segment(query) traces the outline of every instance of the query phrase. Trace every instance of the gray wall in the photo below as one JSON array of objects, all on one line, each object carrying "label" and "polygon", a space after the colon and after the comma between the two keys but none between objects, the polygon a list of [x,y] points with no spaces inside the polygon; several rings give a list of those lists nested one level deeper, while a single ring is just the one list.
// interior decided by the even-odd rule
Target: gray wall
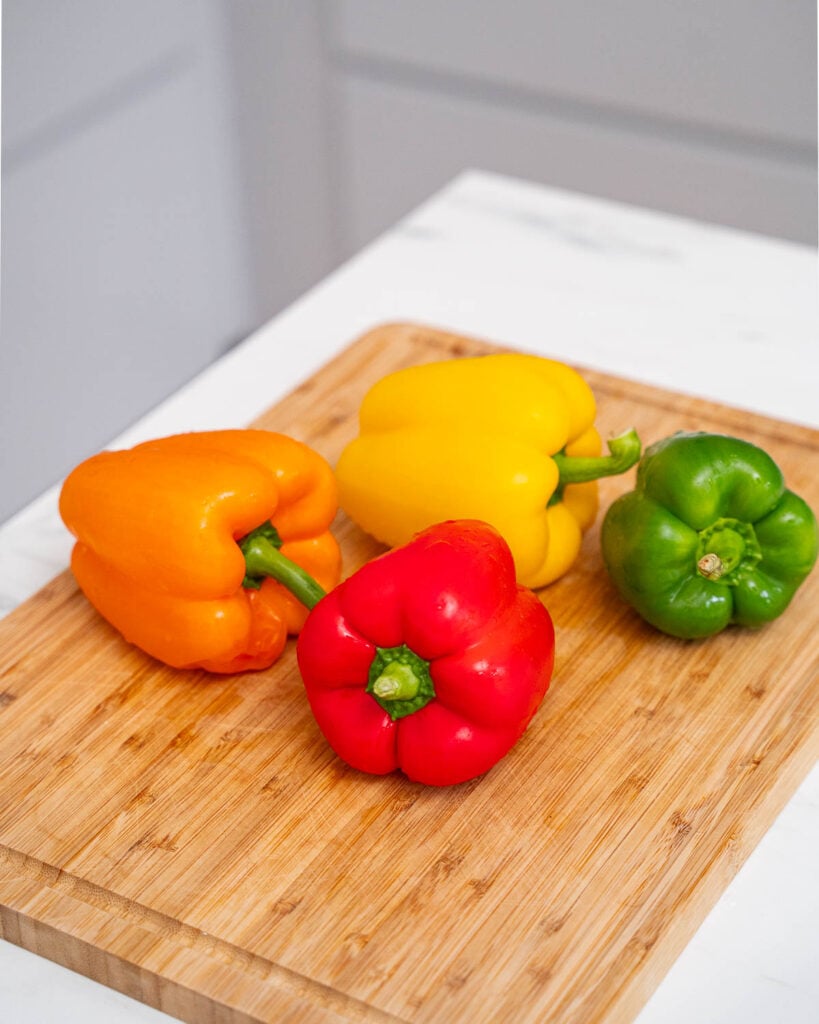
[{"label": "gray wall", "polygon": [[6,0],[3,6],[2,335],[0,350],[0,522],[117,433],[465,167],[478,167],[810,244],[816,244],[816,8],[812,0],[551,0],[416,0],[401,4],[370,0]]}]

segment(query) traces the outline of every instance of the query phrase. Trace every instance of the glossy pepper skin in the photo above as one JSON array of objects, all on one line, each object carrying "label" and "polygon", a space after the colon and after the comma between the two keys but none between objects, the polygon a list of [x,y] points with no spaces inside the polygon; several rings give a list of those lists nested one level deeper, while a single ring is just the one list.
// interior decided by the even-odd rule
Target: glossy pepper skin
[{"label": "glossy pepper skin", "polygon": [[141,444],[129,450],[99,453],[77,466],[66,479],[60,495],[60,516],[77,539],[70,564],[79,586],[100,614],[132,643],[159,660],[178,668],[201,668],[222,674],[265,668],[278,658],[289,634],[298,633],[307,615],[306,607],[275,578],[251,579],[239,541],[262,524],[275,524],[282,554],[326,588],[335,585],[341,574],[340,548],[328,529],[337,509],[337,489],[330,466],[306,445],[283,435],[261,430],[223,430],[175,435]]},{"label": "glossy pepper skin", "polygon": [[400,769],[414,781],[437,786],[459,783],[486,772],[509,751],[525,731],[549,686],[554,660],[554,631],[548,611],[532,592],[517,584],[510,550],[498,533],[485,523],[466,521],[436,524],[405,545],[366,564],[314,607],[297,642],[298,662],[313,714],[333,750],[351,766],[374,775]]},{"label": "glossy pepper skin", "polygon": [[746,441],[718,434],[680,432],[649,447],[639,465],[635,490],[615,500],[604,517],[600,538],[605,565],[620,594],[653,626],[673,636],[690,639],[711,636],[731,624],[756,628],[782,614],[817,560],[817,522],[807,503],[786,488],[780,469],[766,452]]},{"label": "glossy pepper skin", "polygon": [[401,369],[379,380],[365,396],[359,412],[359,436],[346,446],[336,466],[341,508],[363,529],[390,547],[406,543],[416,532],[442,520],[471,518],[491,523],[512,548],[518,580],[527,587],[539,588],[562,576],[577,558],[583,533],[594,521],[598,507],[597,477],[625,471],[639,459],[640,442],[633,430],[608,443],[612,454],[600,458],[601,439],[594,425],[596,406],[590,387],[575,370],[557,361],[524,354],[503,353],[471,358],[454,359]]}]

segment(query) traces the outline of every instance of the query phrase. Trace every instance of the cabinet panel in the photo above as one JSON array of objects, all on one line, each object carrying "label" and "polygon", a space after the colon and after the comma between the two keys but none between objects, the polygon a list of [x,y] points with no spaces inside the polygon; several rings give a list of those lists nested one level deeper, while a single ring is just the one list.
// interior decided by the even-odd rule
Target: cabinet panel
[{"label": "cabinet panel", "polygon": [[[55,114],[41,146],[21,146],[18,160],[3,168],[2,217],[2,317],[0,435],[15,441],[0,448],[0,522],[202,369],[252,326],[239,182],[232,131],[220,8],[210,3],[181,5],[192,15],[183,33],[190,61],[176,73],[113,103],[104,103],[105,89],[92,96],[92,82],[109,81],[110,46],[115,49],[120,35],[103,18],[98,31],[112,31],[84,53],[97,72],[76,77],[74,97],[87,87],[83,107],[90,115],[78,122],[70,112]],[[37,117],[27,115],[20,91],[38,68],[47,80],[51,70],[37,41],[4,22],[3,42],[21,54],[27,45],[31,69],[16,79],[4,63],[4,115],[12,110],[25,140],[34,137]],[[140,37],[161,49],[166,43],[158,5],[129,5],[142,14]],[[61,17],[69,7],[78,24],[95,13],[95,4],[51,4]],[[60,75],[51,84],[59,92]]]},{"label": "cabinet panel", "polygon": [[202,5],[193,0],[176,0],[171,5],[161,0],[78,0],[68,3],[56,3],[52,0],[7,0],[3,5],[3,156],[17,159],[17,148],[51,135],[64,136],[64,118],[81,123],[144,90],[161,87],[165,81],[187,71],[197,62],[196,40],[202,20]]},{"label": "cabinet panel", "polygon": [[682,145],[665,139],[479,104],[452,97],[388,86],[346,76],[338,82],[339,118],[344,140],[342,208],[346,210],[345,242],[348,252],[354,250],[464,169],[478,168],[723,224],[815,243],[817,200],[814,172],[775,159],[735,155],[705,146]]},{"label": "cabinet panel", "polygon": [[344,0],[335,6],[334,42],[341,57],[389,62],[441,75],[466,77],[476,90],[482,83],[520,91],[507,99],[525,101],[529,91],[559,102],[592,105],[610,117],[635,115],[804,146],[816,140],[816,4],[810,0],[718,0],[626,0],[622,1],[518,0],[511,4],[488,0],[417,0],[413,3],[386,5],[375,0]]}]

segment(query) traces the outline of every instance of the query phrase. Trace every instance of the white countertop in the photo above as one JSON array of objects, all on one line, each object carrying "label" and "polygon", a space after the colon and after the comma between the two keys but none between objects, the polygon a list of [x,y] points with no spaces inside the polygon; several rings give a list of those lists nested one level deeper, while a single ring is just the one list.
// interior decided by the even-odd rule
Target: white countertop
[{"label": "white countertop", "polygon": [[[367,329],[384,322],[411,319],[819,428],[819,323],[815,250],[478,172],[462,176],[112,443],[112,448],[183,430],[244,426]],[[717,904],[638,1018],[639,1024],[770,1024],[816,1024],[819,1014],[819,888],[815,866],[819,847],[819,768],[814,768]],[[0,1017],[11,1024],[139,1024],[173,1019],[0,940]],[[57,514],[58,484],[0,528],[0,612],[5,614],[67,566],[71,541]]]}]

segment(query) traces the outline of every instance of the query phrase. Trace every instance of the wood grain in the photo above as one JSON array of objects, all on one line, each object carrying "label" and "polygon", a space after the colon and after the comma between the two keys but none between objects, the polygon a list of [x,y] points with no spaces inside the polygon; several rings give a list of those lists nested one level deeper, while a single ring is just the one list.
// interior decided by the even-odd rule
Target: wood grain
[{"label": "wood grain", "polygon": [[[557,630],[557,664],[552,688],[520,745],[485,777],[449,790],[424,789],[398,776],[375,778],[355,773],[333,756],[310,717],[292,650],[269,672],[224,678],[170,671],[127,645],[90,608],[66,572],[0,623],[0,927],[3,937],[191,1022],[470,1021],[618,1022],[631,1020],[816,759],[819,743],[818,614],[819,574],[813,573],[784,617],[758,632],[730,630],[701,644],[675,640],[652,631],[618,600],[601,565],[597,527],[586,536],[581,560],[564,579],[541,592]],[[288,433],[313,445],[332,462],[356,429],[356,409],[365,390],[385,372],[415,362],[492,351],[491,345],[412,325],[386,325],[365,336],[261,418],[258,425]],[[819,433],[582,369],[597,395],[603,434],[635,424],[645,445],[678,429],[699,428],[738,434],[764,446],[780,464],[791,487],[819,508]],[[339,513],[335,526],[349,573],[382,549]],[[633,473],[602,483],[602,507],[633,484]]]}]

